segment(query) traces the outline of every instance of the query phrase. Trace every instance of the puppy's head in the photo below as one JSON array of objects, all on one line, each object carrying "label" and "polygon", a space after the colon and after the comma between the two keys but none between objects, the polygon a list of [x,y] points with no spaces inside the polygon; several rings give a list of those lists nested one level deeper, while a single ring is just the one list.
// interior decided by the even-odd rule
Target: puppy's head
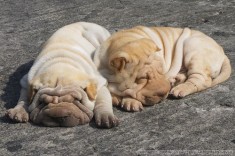
[{"label": "puppy's head", "polygon": [[141,86],[137,92],[134,90],[130,90],[127,94],[129,93],[130,96],[133,96],[133,92],[134,94],[135,92],[134,97],[146,105],[153,105],[163,100],[167,97],[168,93],[170,90],[170,84],[163,75],[160,74],[155,71],[153,71],[146,69],[149,71],[143,72],[145,76],[142,76],[136,79],[136,82],[137,86]]},{"label": "puppy's head", "polygon": [[114,94],[124,97],[127,96],[134,98],[140,101],[146,105],[152,105],[159,102],[164,99],[165,99],[170,89],[170,84],[163,74],[163,69],[162,62],[161,58],[157,54],[160,50],[152,40],[145,38],[137,39],[133,41],[129,41],[122,45],[118,48],[113,48],[116,41],[121,40],[120,38],[113,42],[108,50],[111,51],[109,57],[109,62],[110,70],[112,70],[114,74],[108,78],[110,91]]},{"label": "puppy's head", "polygon": [[76,106],[74,103],[70,102],[62,102],[55,104],[56,103],[51,103],[47,104],[43,103],[39,105],[30,113],[30,120],[37,124],[43,124],[43,125],[52,127],[53,126],[57,126],[70,127],[84,124],[88,123],[91,119],[93,115],[92,111],[91,111],[86,107],[85,107],[80,103],[79,102]]},{"label": "puppy's head", "polygon": [[78,79],[71,81],[65,78],[55,81],[58,83],[54,86],[44,86],[45,82],[40,78],[34,80],[31,84],[31,100],[29,108],[30,118],[34,123],[38,124],[42,124],[46,126],[64,126],[69,127],[88,123],[92,119],[93,115],[94,102],[96,97],[97,91],[96,92],[97,87],[96,83],[92,80],[88,79],[88,77],[86,81],[81,79],[79,81]]}]

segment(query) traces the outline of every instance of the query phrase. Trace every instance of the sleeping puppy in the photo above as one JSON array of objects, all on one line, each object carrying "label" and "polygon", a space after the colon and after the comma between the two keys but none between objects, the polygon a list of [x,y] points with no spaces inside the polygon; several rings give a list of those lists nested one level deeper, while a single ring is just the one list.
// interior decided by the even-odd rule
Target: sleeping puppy
[{"label": "sleeping puppy", "polygon": [[109,39],[105,41],[95,54],[95,62],[98,67],[98,70],[107,78],[109,83],[108,87],[113,97],[113,103],[124,108],[126,111],[139,111],[143,109],[143,105],[152,105],[159,102],[167,97],[168,93],[172,94],[175,97],[183,97],[190,94],[204,90],[228,79],[231,73],[231,65],[221,46],[220,46],[211,38],[200,32],[195,30],[166,27],[150,27],[138,26],[131,29],[120,31],[112,35]]},{"label": "sleeping puppy", "polygon": [[110,128],[118,125],[118,120],[113,113],[111,96],[106,86],[106,80],[99,73],[91,57],[96,48],[105,40],[110,36],[109,32],[104,28],[93,23],[79,22],[64,27],[55,32],[52,36],[46,43],[30,70],[21,80],[22,89],[18,103],[13,109],[9,109],[6,114],[10,118],[18,122],[27,122],[29,119],[36,124],[42,124],[46,126],[74,126],[88,123],[92,118],[94,113],[95,120],[97,125],[103,127]]}]

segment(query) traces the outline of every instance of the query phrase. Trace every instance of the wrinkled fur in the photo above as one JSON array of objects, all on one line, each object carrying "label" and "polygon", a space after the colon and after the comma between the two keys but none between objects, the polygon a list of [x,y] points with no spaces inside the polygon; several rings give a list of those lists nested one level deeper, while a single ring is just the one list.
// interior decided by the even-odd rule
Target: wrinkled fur
[{"label": "wrinkled fur", "polygon": [[201,91],[224,81],[229,78],[231,71],[231,67],[229,61],[222,48],[211,38],[196,30],[166,27],[149,27],[138,26],[130,29],[120,31],[114,34],[107,40],[101,46],[96,53],[95,62],[100,72],[108,79],[109,85],[108,87],[112,94],[114,104],[122,107],[128,111],[139,111],[144,107],[141,105],[151,105],[158,102],[167,97],[168,92],[169,93],[176,97],[183,97],[190,94]]},{"label": "wrinkled fur", "polygon": [[113,113],[111,96],[106,86],[106,80],[99,73],[91,58],[91,56],[97,47],[106,39],[110,36],[109,32],[101,26],[91,23],[79,22],[64,27],[55,32],[49,40],[45,44],[41,52],[35,61],[28,74],[23,77],[21,81],[22,91],[18,103],[14,108],[8,110],[6,114],[8,116],[13,120],[19,122],[27,122],[30,116],[31,121],[37,124],[42,124],[46,126],[75,126],[80,124],[84,124],[89,122],[94,114],[97,125],[100,126],[109,128],[118,125],[118,118]]}]

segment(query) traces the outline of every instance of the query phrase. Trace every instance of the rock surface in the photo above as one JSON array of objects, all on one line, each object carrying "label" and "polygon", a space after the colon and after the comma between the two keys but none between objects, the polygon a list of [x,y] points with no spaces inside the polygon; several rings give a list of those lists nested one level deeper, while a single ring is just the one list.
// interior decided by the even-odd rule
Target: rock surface
[{"label": "rock surface", "polygon": [[[56,128],[40,127],[29,123],[21,124],[15,124],[4,117],[5,111],[15,105],[19,96],[20,87],[19,80],[30,68],[34,59],[40,50],[41,45],[59,28],[68,24],[79,21],[83,21],[94,22],[103,26],[112,32],[124,28],[129,28],[136,25],[160,26],[188,27],[200,30],[212,37],[223,46],[232,63],[232,68],[235,68],[235,10],[235,0],[195,0],[191,1],[187,0],[137,0],[133,1],[129,0],[69,0],[52,1],[42,0],[38,1],[34,0],[27,1],[21,0],[0,0],[0,94],[1,98],[0,103],[0,155],[111,155],[162,155],[166,154],[167,150],[179,150],[177,151],[170,151],[172,155],[188,155],[196,150],[230,150],[235,150],[235,77],[234,70],[229,80],[217,86],[202,92],[178,100],[174,99],[169,99],[153,107],[147,107],[144,111],[137,113],[128,113],[115,108],[115,114],[120,118],[121,122],[120,126],[112,129],[98,129],[94,126],[94,122],[88,125],[69,128]],[[229,155],[233,155],[231,151],[224,151]],[[209,151],[202,151],[201,155],[205,154]]]}]

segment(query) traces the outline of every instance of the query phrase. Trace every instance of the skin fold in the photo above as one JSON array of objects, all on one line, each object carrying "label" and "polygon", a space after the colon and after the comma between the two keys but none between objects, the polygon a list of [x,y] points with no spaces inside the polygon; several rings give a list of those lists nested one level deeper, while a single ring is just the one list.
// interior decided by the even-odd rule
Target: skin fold
[{"label": "skin fold", "polygon": [[28,122],[29,118],[34,124],[41,124],[45,126],[62,126],[69,127],[89,123],[94,116],[97,126],[110,128],[118,125],[119,121],[117,117],[113,113],[111,95],[106,86],[107,82],[105,78],[98,72],[96,67],[92,60],[92,56],[95,49],[99,47],[102,42],[110,36],[109,32],[105,28],[92,23],[80,22],[65,26],[54,33],[45,44],[30,70],[21,80],[21,92],[19,100],[17,104],[14,108],[8,110],[6,114],[9,118],[17,122]]},{"label": "skin fold", "polygon": [[204,90],[228,79],[231,73],[231,66],[228,58],[224,53],[223,48],[216,43],[213,39],[201,32],[187,28],[157,27],[150,27],[138,26],[133,28],[117,32],[106,40],[97,51],[94,59],[98,69],[102,74],[107,79],[109,83],[108,87],[111,92],[113,99],[113,104],[121,107],[127,111],[139,111],[143,109],[143,105],[153,105],[165,99],[170,94],[177,98],[181,98],[190,94]]}]

